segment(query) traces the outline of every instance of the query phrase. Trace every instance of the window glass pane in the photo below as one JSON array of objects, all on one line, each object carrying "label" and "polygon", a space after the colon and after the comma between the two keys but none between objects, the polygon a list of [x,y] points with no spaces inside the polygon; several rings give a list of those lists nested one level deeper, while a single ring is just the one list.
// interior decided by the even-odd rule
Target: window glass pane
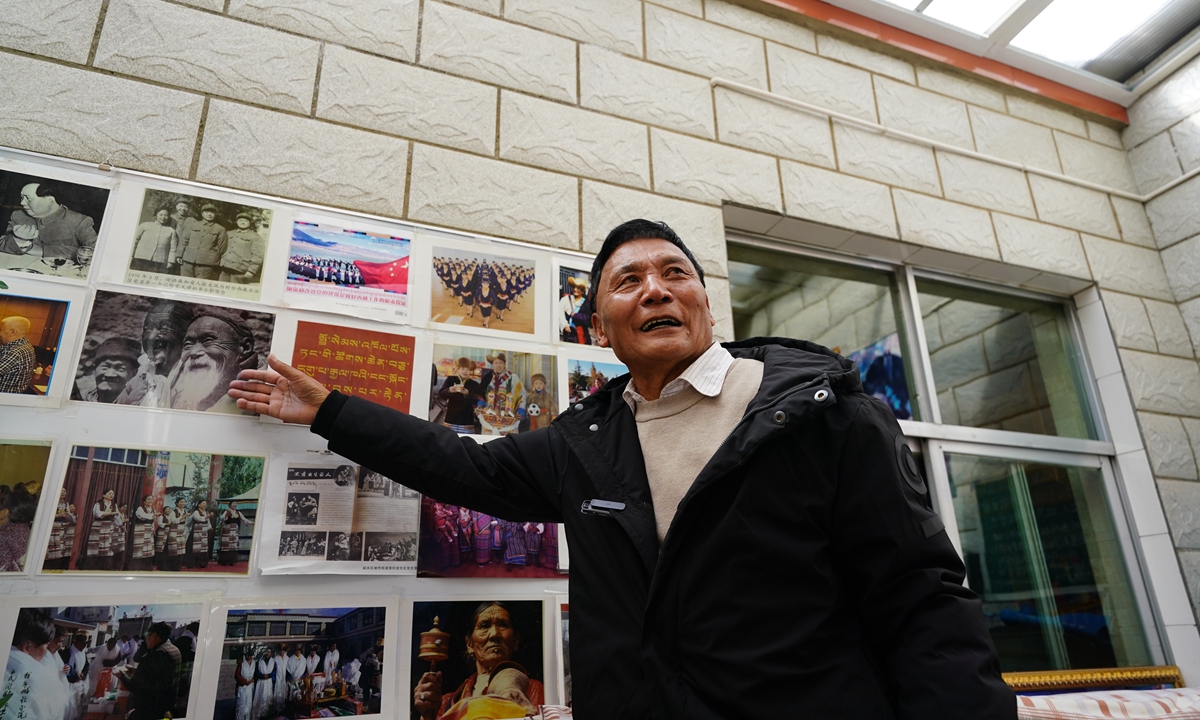
[{"label": "window glass pane", "polygon": [[898,294],[894,274],[883,271],[822,261],[794,255],[732,244],[728,247],[731,296],[736,339],[760,336],[778,336],[808,340],[827,347],[857,362],[865,390],[889,404],[898,419],[912,419],[915,412],[907,363],[904,356],[905,338],[899,322]]},{"label": "window glass pane", "polygon": [[254,622],[247,622],[246,625],[247,629],[246,634],[248,636],[266,636],[267,623],[264,621],[256,621]]},{"label": "window glass pane", "polygon": [[1029,299],[919,279],[917,286],[939,406],[943,423],[1079,438],[1096,438],[1095,429],[1083,390],[1078,359],[1068,328],[1066,310],[1061,304]]},{"label": "window glass pane", "polygon": [[983,35],[1013,7],[1014,0],[933,0],[923,14],[979,35]]},{"label": "window glass pane", "polygon": [[982,598],[984,611],[1004,672],[1149,665],[1151,660],[1104,488],[1101,470],[1007,460],[947,453],[946,458],[969,585]]}]

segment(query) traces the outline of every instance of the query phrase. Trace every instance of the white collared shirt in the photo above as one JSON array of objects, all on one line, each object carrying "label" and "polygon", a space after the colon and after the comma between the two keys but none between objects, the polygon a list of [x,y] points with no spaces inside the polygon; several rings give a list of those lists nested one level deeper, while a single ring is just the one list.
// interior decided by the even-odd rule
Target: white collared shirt
[{"label": "white collared shirt", "polygon": [[[690,386],[705,397],[716,397],[722,389],[725,378],[735,358],[718,342],[714,343],[678,377],[667,384],[660,393],[660,399],[675,395]],[[637,405],[648,401],[635,389],[632,377],[622,395],[625,401],[636,415]]]}]

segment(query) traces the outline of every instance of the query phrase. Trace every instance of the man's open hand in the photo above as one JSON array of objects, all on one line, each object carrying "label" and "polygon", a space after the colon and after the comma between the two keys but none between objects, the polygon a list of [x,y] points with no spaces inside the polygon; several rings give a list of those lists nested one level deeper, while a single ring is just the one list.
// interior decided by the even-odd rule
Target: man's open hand
[{"label": "man's open hand", "polygon": [[273,354],[268,357],[269,370],[244,370],[239,373],[239,379],[232,381],[227,395],[237,400],[238,408],[280,419],[285,422],[301,424],[311,424],[329,392],[320,383],[310,376],[279,360]]}]

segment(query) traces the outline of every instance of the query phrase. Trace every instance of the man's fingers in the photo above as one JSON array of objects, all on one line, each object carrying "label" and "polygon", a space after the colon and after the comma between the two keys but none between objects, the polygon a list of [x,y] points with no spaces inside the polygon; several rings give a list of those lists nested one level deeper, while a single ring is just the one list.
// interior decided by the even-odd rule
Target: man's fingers
[{"label": "man's fingers", "polygon": [[269,405],[262,402],[253,402],[244,398],[237,399],[237,407],[242,410],[247,410],[260,415],[269,415]]},{"label": "man's fingers", "polygon": [[230,382],[230,388],[241,391],[248,392],[264,393],[269,395],[275,387],[274,385],[252,380],[234,380]]},{"label": "man's fingers", "polygon": [[242,390],[231,388],[227,393],[228,396],[237,400],[245,400],[249,402],[260,404],[269,405],[271,395],[268,391],[267,393]]},{"label": "man's fingers", "polygon": [[276,372],[269,370],[248,369],[240,371],[238,376],[240,380],[249,380],[262,382],[270,384],[277,384],[281,376]]},{"label": "man's fingers", "polygon": [[292,381],[300,381],[308,378],[309,376],[277,358],[273,353],[268,356],[268,364],[270,368],[282,376]]}]

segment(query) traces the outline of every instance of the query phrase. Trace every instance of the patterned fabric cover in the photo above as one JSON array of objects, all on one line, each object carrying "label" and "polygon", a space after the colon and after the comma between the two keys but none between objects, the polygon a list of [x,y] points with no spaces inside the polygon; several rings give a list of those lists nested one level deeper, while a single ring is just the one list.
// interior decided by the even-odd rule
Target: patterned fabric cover
[{"label": "patterned fabric cover", "polygon": [[1099,718],[1170,718],[1174,720],[1200,720],[1200,688],[1179,688],[1147,691],[1107,691],[1031,696],[1018,695],[1018,720],[1069,720]]}]

